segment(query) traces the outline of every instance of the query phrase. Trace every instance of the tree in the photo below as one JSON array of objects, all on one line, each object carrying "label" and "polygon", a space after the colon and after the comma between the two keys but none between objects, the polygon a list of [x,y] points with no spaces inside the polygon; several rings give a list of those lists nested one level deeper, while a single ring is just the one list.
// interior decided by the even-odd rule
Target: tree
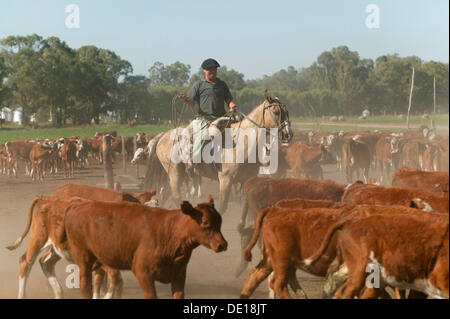
[{"label": "tree", "polygon": [[[76,51],[77,57],[77,62],[75,68],[75,77],[79,82],[74,93],[78,101],[77,106],[82,107],[84,112],[74,114],[75,122],[85,122],[94,119],[95,123],[99,123],[100,114],[104,114],[108,111],[114,110],[114,98],[117,94],[119,78],[127,75],[132,72],[131,64],[127,61],[122,59],[113,52],[108,50],[98,48],[94,46],[83,46]],[[77,119],[78,115],[83,118]]]},{"label": "tree", "polygon": [[11,36],[4,39],[0,42],[3,48],[1,53],[2,59],[8,71],[8,78],[5,86],[10,94],[10,100],[11,104],[20,105],[23,109],[23,113],[24,123],[26,123],[28,117],[38,109],[40,105],[42,96],[40,90],[40,80],[39,76],[40,58],[40,51],[43,45],[41,36],[34,34],[33,35],[24,37],[20,36]]},{"label": "tree", "polygon": [[119,85],[117,104],[116,109],[120,113],[121,122],[124,123],[129,120],[134,120],[136,117],[140,120],[151,120],[151,110],[149,106],[150,102],[150,95],[148,90],[150,81],[144,76],[126,76],[123,81]]},{"label": "tree", "polygon": [[160,86],[183,87],[187,85],[189,79],[190,69],[190,65],[186,65],[178,61],[167,66],[160,62],[155,62],[149,70],[149,74],[150,84],[151,87]]}]

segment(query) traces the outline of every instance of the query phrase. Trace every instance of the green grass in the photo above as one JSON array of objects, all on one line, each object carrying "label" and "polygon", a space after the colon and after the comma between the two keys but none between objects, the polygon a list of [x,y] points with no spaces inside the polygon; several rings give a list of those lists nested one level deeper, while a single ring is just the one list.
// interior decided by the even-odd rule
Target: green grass
[{"label": "green grass", "polygon": [[[338,122],[343,124],[342,125],[351,123],[362,124],[367,123],[374,124],[378,123],[383,124],[393,124],[406,125],[406,119],[402,120],[398,119],[396,115],[378,115],[376,116],[371,116],[364,120],[357,117],[345,117],[345,122]],[[314,123],[321,122],[329,122],[330,115],[323,118],[300,117],[292,118],[291,121],[297,123],[306,123],[310,122]],[[414,115],[410,117],[410,124],[417,125],[430,125],[430,119],[422,119],[422,116]],[[435,125],[449,125],[449,114],[439,114],[435,116]]]},{"label": "green grass", "polygon": [[[5,124],[0,130],[0,144],[7,141],[18,140],[23,140],[31,138],[50,139],[73,136],[86,137],[92,137],[97,131],[107,131],[116,130],[119,136],[132,136],[139,132],[144,132],[150,135],[155,135],[163,131],[169,130],[173,126],[164,125],[160,126],[156,125],[141,125],[132,127],[110,123],[109,124],[93,125],[89,125],[74,127],[57,128],[45,127],[36,129],[28,128],[24,128],[14,124]],[[347,117],[345,122],[336,122],[335,125],[320,125],[321,122],[329,122],[329,117],[321,118],[291,118],[294,130],[310,129],[329,132],[344,131],[353,131],[362,130],[373,131],[378,128],[372,127],[365,127],[360,124],[392,124],[401,125],[406,127],[406,122],[393,115],[380,116],[372,116],[365,120],[361,120],[356,117]],[[449,114],[440,114],[435,116],[435,122],[437,126],[449,126]],[[425,120],[418,116],[411,116],[410,121],[411,125],[430,125],[430,119]],[[443,134],[448,134],[448,130],[442,130],[438,129],[438,133]],[[385,128],[396,132],[402,128]],[[356,124],[360,125],[358,128]]]},{"label": "green grass", "polygon": [[140,125],[132,127],[125,125],[109,124],[80,126],[76,127],[54,128],[47,127],[34,129],[30,128],[25,128],[15,125],[8,124],[0,128],[0,143],[5,143],[6,141],[19,140],[23,140],[31,138],[47,139],[52,139],[62,137],[76,136],[83,137],[93,137],[96,132],[107,131],[117,131],[118,136],[132,136],[139,132],[144,132],[149,135],[155,135],[173,127],[162,125],[161,126],[155,125]]}]

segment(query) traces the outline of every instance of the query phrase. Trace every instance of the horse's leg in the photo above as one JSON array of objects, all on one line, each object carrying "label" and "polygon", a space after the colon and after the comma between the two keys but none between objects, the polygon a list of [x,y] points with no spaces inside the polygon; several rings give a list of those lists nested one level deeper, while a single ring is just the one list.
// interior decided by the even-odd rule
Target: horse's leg
[{"label": "horse's leg", "polygon": [[228,204],[231,186],[231,180],[229,176],[223,174],[219,174],[220,191],[219,200],[219,213],[223,215],[226,211]]},{"label": "horse's leg", "polygon": [[169,171],[169,176],[170,182],[169,182],[172,194],[172,199],[175,205],[177,206],[181,203],[180,188],[181,180],[180,175],[176,168],[176,166]]}]

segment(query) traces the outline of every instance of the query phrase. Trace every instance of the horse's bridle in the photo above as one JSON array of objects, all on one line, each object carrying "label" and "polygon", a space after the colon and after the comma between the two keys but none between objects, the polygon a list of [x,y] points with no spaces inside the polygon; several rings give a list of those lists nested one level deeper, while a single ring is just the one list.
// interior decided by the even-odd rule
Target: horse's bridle
[{"label": "horse's bridle", "polygon": [[[292,135],[286,139],[280,138],[280,135],[283,135],[282,131],[285,127],[288,132],[291,132],[290,126],[289,115],[288,111],[286,106],[278,101],[275,103],[269,103],[268,105],[264,105],[262,119],[260,124],[257,123],[250,118],[239,110],[235,109],[235,113],[236,112],[255,125],[259,128],[264,128],[264,119],[265,111],[272,106],[276,105],[280,106],[280,111],[281,109],[280,115],[277,119],[273,111],[269,111],[274,121],[278,126],[279,136],[273,135],[270,131],[267,133],[278,139],[283,143],[289,142],[292,137]],[[286,119],[283,121],[284,117]]]},{"label": "horse's bridle", "polygon": [[[278,101],[274,102],[276,103],[272,102],[264,106],[263,111],[262,122],[260,128],[264,126],[264,121],[265,111],[271,107],[276,105],[280,107],[280,113],[278,117],[272,110],[270,110],[270,114],[274,122],[277,123],[278,127],[279,135],[283,135],[282,131],[286,128],[287,132],[291,132],[290,126],[289,115],[286,105],[285,105]],[[289,141],[292,137],[292,136],[287,138],[287,140],[279,137],[278,135],[278,139],[283,142],[289,142]]]}]

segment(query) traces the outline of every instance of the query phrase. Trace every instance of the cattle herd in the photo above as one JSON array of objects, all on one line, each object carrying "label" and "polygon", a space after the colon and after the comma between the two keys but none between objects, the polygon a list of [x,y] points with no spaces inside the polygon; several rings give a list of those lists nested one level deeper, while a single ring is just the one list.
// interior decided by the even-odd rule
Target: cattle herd
[{"label": "cattle herd", "polygon": [[34,182],[37,178],[42,181],[45,175],[57,174],[58,170],[63,170],[64,178],[74,177],[74,172],[75,168],[86,168],[89,164],[89,155],[100,163],[103,163],[103,136],[107,135],[111,137],[111,152],[114,161],[116,153],[121,154],[124,149],[127,160],[131,159],[136,147],[143,147],[147,138],[152,138],[144,133],[137,133],[135,137],[117,137],[117,131],[109,132],[98,132],[91,138],[80,138],[76,136],[72,136],[67,138],[59,138],[52,140],[47,139],[43,140],[35,139],[9,141],[0,145],[0,168],[1,174],[11,176],[13,175],[17,177],[19,172],[19,162],[23,163],[25,168],[25,173],[31,177]]},{"label": "cattle herd", "polygon": [[[331,298],[449,298],[449,138],[425,127],[419,130],[334,133],[302,131],[296,132],[290,146],[280,145],[278,171],[274,176],[253,176],[240,187],[242,215],[236,225],[241,241],[241,258],[235,277],[242,275],[252,258],[252,251],[259,240],[260,260],[250,271],[241,290],[240,298],[250,298],[258,286],[268,277],[271,297],[288,298],[308,298],[296,274],[297,269],[324,278],[323,297]],[[17,249],[28,234],[28,247],[19,261],[19,298],[25,298],[26,283],[32,266],[37,257],[56,298],[63,298],[63,290],[55,275],[55,264],[62,258],[79,266],[81,295],[85,298],[99,298],[102,283],[107,275],[109,284],[105,298],[121,297],[123,283],[120,270],[131,270],[138,281],[145,299],[157,297],[155,281],[171,284],[173,298],[184,298],[186,271],[193,249],[201,245],[216,252],[227,251],[228,243],[221,231],[223,213],[216,210],[213,199],[209,194],[200,205],[193,206],[185,200],[175,209],[159,208],[157,189],[135,193],[104,189],[86,185],[65,184],[56,188],[50,196],[37,196],[30,204],[24,232],[8,249]],[[74,168],[85,168],[93,159],[102,162],[102,132],[91,138],[74,137],[46,140],[11,141],[0,146],[1,173],[13,176],[19,173],[19,162],[24,163],[26,173],[34,180],[64,169],[64,177],[74,176]],[[134,164],[145,163],[153,138],[139,132],[136,137],[120,138],[113,132],[107,132],[113,137],[111,148],[116,154],[126,150],[127,159]],[[331,167],[346,184],[323,178]]]}]

